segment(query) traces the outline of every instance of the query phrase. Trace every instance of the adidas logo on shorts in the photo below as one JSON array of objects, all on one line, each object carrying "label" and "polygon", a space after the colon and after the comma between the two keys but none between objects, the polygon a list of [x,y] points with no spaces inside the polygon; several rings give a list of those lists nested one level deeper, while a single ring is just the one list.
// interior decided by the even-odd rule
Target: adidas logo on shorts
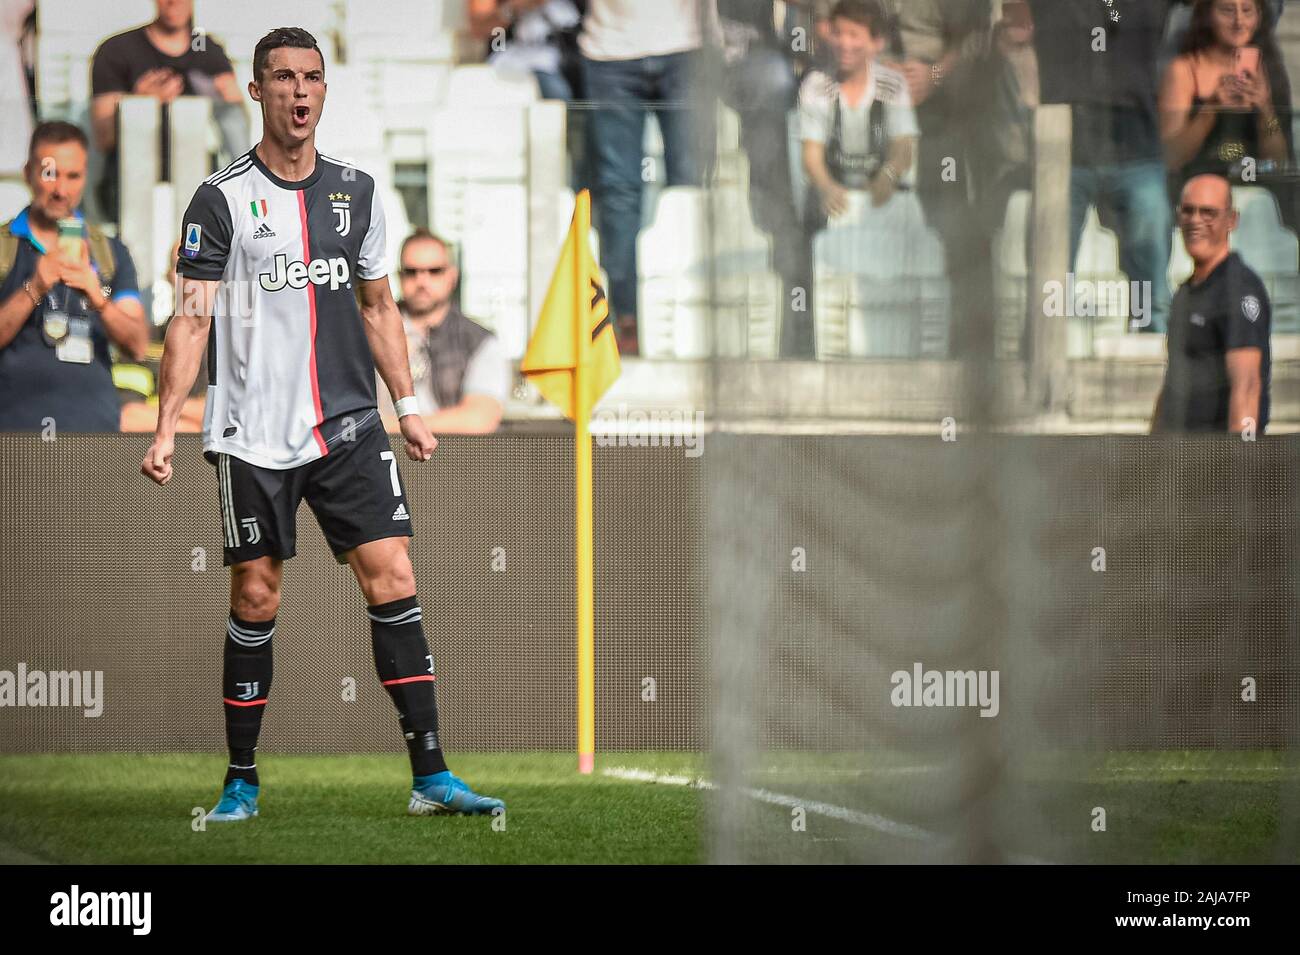
[{"label": "adidas logo on shorts", "polygon": [[392,516],[392,520],[396,521],[405,520],[409,520],[409,515],[404,504],[399,504]]}]

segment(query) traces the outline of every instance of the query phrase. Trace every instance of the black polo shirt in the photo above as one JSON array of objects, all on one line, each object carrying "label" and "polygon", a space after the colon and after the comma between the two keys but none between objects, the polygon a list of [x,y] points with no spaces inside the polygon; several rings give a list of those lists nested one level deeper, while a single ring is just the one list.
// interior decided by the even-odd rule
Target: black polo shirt
[{"label": "black polo shirt", "polygon": [[1262,387],[1256,433],[1262,434],[1269,419],[1271,363],[1270,347],[1271,307],[1263,281],[1233,252],[1198,285],[1190,279],[1179,288],[1172,301],[1168,329],[1168,361],[1158,430],[1228,432],[1230,384],[1227,372],[1226,351],[1239,347],[1260,347]]},{"label": "black polo shirt", "polygon": [[[9,344],[0,349],[0,431],[41,431],[45,418],[52,418],[58,431],[73,432],[120,431],[120,401],[113,382],[108,334],[98,313],[83,304],[82,294],[59,283],[44,297]],[[88,322],[93,349],[92,361],[85,364],[60,360],[41,332],[44,316],[52,301],[55,306],[65,306],[70,318]],[[22,295],[21,284],[33,276],[39,258],[45,251],[30,231],[27,208],[10,225],[11,233],[20,237],[14,265],[0,289],[0,302],[17,292]],[[126,248],[116,239],[110,239],[115,258],[115,274],[110,286],[112,300],[139,299],[135,269]]]}]

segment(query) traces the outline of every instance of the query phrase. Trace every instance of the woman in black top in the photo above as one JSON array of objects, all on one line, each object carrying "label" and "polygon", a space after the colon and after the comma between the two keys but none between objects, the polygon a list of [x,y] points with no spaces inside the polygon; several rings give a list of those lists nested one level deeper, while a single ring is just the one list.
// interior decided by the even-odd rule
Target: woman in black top
[{"label": "woman in black top", "polygon": [[1290,83],[1272,31],[1273,16],[1267,0],[1196,0],[1183,53],[1170,64],[1163,80],[1159,103],[1161,132],[1171,176],[1171,193],[1176,196],[1185,182],[1197,173],[1219,173],[1239,181],[1247,158],[1257,165],[1271,161],[1281,166],[1289,162]]}]

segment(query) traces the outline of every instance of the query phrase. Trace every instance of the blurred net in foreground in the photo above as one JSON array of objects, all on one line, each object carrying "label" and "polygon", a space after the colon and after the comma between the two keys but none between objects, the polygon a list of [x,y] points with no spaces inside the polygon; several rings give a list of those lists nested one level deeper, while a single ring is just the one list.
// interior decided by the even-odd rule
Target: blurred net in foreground
[{"label": "blurred net in foreground", "polygon": [[[1296,489],[1294,440],[1006,437],[975,435],[948,442],[909,438],[713,438],[707,459],[713,724],[711,831],[713,859],[726,862],[955,861],[1293,861],[1300,857],[1297,733],[1300,687],[1296,647]],[[926,671],[973,673],[969,689],[991,691],[981,705],[895,706],[899,671],[911,676]],[[949,705],[964,681],[949,679],[944,688]]]}]

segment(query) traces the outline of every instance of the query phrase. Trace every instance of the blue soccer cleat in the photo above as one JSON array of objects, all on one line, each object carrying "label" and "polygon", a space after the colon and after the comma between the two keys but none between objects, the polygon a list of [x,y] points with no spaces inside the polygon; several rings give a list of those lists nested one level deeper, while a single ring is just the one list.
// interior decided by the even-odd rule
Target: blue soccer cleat
[{"label": "blue soccer cleat", "polygon": [[449,770],[430,775],[414,777],[408,812],[413,815],[458,814],[469,815],[490,814],[497,809],[504,811],[505,805],[502,800],[474,793],[464,781],[455,776]]},{"label": "blue soccer cleat", "polygon": [[205,822],[227,822],[240,821],[258,816],[257,801],[259,786],[251,784],[241,779],[235,779],[224,786],[221,799],[215,808],[205,816]]}]

